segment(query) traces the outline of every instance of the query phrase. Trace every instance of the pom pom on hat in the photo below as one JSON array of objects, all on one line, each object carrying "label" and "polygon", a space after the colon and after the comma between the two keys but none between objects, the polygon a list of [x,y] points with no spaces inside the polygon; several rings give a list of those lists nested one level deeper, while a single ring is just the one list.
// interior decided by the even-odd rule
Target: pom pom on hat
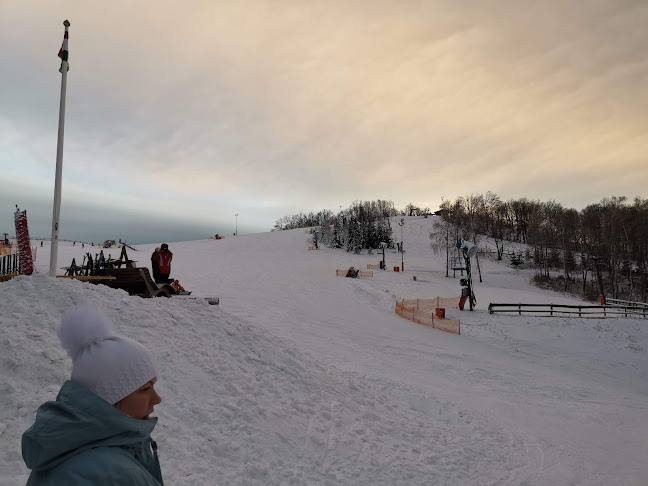
[{"label": "pom pom on hat", "polygon": [[62,346],[73,361],[86,348],[114,335],[111,323],[106,315],[90,305],[81,305],[67,312],[63,317],[58,333]]},{"label": "pom pom on hat", "polygon": [[63,347],[71,357],[73,364],[71,379],[83,385],[91,391],[111,404],[115,404],[158,375],[153,356],[143,345],[132,339],[115,333],[109,319],[102,311],[89,305],[82,305],[67,312],[64,316],[58,334]]}]

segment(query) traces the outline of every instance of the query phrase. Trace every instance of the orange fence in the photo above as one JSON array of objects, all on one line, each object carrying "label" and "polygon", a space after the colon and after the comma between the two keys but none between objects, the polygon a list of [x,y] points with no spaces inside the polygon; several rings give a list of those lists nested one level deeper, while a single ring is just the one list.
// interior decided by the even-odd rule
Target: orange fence
[{"label": "orange fence", "polygon": [[446,298],[437,297],[432,299],[417,299],[403,300],[403,304],[408,308],[413,308],[422,311],[433,311],[437,308],[458,308],[461,296],[456,296],[458,297]]},{"label": "orange fence", "polygon": [[412,307],[409,307],[405,304],[412,301],[403,300],[403,302],[396,302],[396,306],[395,313],[401,317],[409,320],[415,323],[451,333],[460,334],[460,321],[452,319],[439,318],[429,311],[418,310]]}]

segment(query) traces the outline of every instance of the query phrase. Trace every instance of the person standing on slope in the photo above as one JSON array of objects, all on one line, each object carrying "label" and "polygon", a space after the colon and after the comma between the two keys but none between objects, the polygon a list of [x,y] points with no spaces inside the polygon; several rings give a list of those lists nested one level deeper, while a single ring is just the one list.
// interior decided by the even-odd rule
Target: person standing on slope
[{"label": "person standing on slope", "polygon": [[159,278],[159,267],[157,262],[155,259],[155,257],[160,250],[160,247],[156,247],[155,250],[151,256],[152,274],[154,281],[157,282]]},{"label": "person standing on slope", "polygon": [[168,244],[165,243],[161,245],[160,249],[157,253],[153,259],[158,264],[159,270],[159,278],[155,280],[156,283],[160,283],[165,284],[169,282],[169,278],[171,267],[171,263],[173,256],[172,252],[170,252],[168,248]]},{"label": "person standing on slope", "polygon": [[55,401],[46,402],[37,411],[35,423],[22,435],[22,454],[26,465],[31,471],[27,486],[101,485],[163,486],[156,443],[149,437],[158,420],[149,416],[161,399],[154,389],[157,378],[157,369],[152,355],[141,343],[114,332],[107,316],[94,307],[85,305],[74,308],[64,316],[58,334],[63,347],[72,359],[71,379],[63,384]]}]

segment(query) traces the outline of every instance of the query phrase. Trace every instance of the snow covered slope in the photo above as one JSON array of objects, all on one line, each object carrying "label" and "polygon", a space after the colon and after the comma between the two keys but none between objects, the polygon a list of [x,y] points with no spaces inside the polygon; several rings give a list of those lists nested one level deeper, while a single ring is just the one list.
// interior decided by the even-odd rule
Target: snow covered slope
[{"label": "snow covered slope", "polygon": [[[174,255],[172,273],[192,295],[220,297],[220,307],[176,299],[141,299],[117,290],[38,275],[17,278],[0,286],[0,485],[25,484],[28,473],[20,457],[20,434],[32,423],[35,410],[44,400],[53,399],[72,366],[54,334],[65,309],[87,300],[107,310],[120,331],[144,343],[157,355],[161,369],[158,388],[164,401],[155,410],[160,419],[154,435],[159,444],[163,471],[167,484],[463,484],[467,485],[648,484],[648,385],[648,322],[630,319],[575,319],[488,315],[488,302],[572,303],[576,300],[529,286],[526,276],[495,262],[482,260],[483,284],[475,278],[476,312],[446,309],[449,317],[462,319],[461,337],[413,324],[394,315],[395,299],[459,295],[459,279],[445,278],[445,255],[433,255],[427,234],[435,218],[407,218],[404,229],[405,273],[375,271],[372,279],[336,278],[335,269],[379,263],[378,255],[355,255],[339,250],[308,251],[304,229],[170,244]],[[61,242],[58,266],[81,261],[84,249]],[[49,266],[47,242],[39,251],[35,266],[45,275]],[[154,243],[128,255],[147,267]],[[388,269],[400,264],[401,254],[387,252]]]}]

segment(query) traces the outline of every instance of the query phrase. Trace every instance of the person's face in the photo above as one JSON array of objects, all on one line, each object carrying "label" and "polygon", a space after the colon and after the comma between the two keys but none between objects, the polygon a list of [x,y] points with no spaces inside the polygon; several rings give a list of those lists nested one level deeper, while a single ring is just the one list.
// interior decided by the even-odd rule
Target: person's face
[{"label": "person's face", "polygon": [[161,399],[154,388],[157,378],[155,377],[137,390],[132,393],[115,404],[115,407],[132,418],[148,420],[151,414],[154,410],[154,406],[160,403]]}]

